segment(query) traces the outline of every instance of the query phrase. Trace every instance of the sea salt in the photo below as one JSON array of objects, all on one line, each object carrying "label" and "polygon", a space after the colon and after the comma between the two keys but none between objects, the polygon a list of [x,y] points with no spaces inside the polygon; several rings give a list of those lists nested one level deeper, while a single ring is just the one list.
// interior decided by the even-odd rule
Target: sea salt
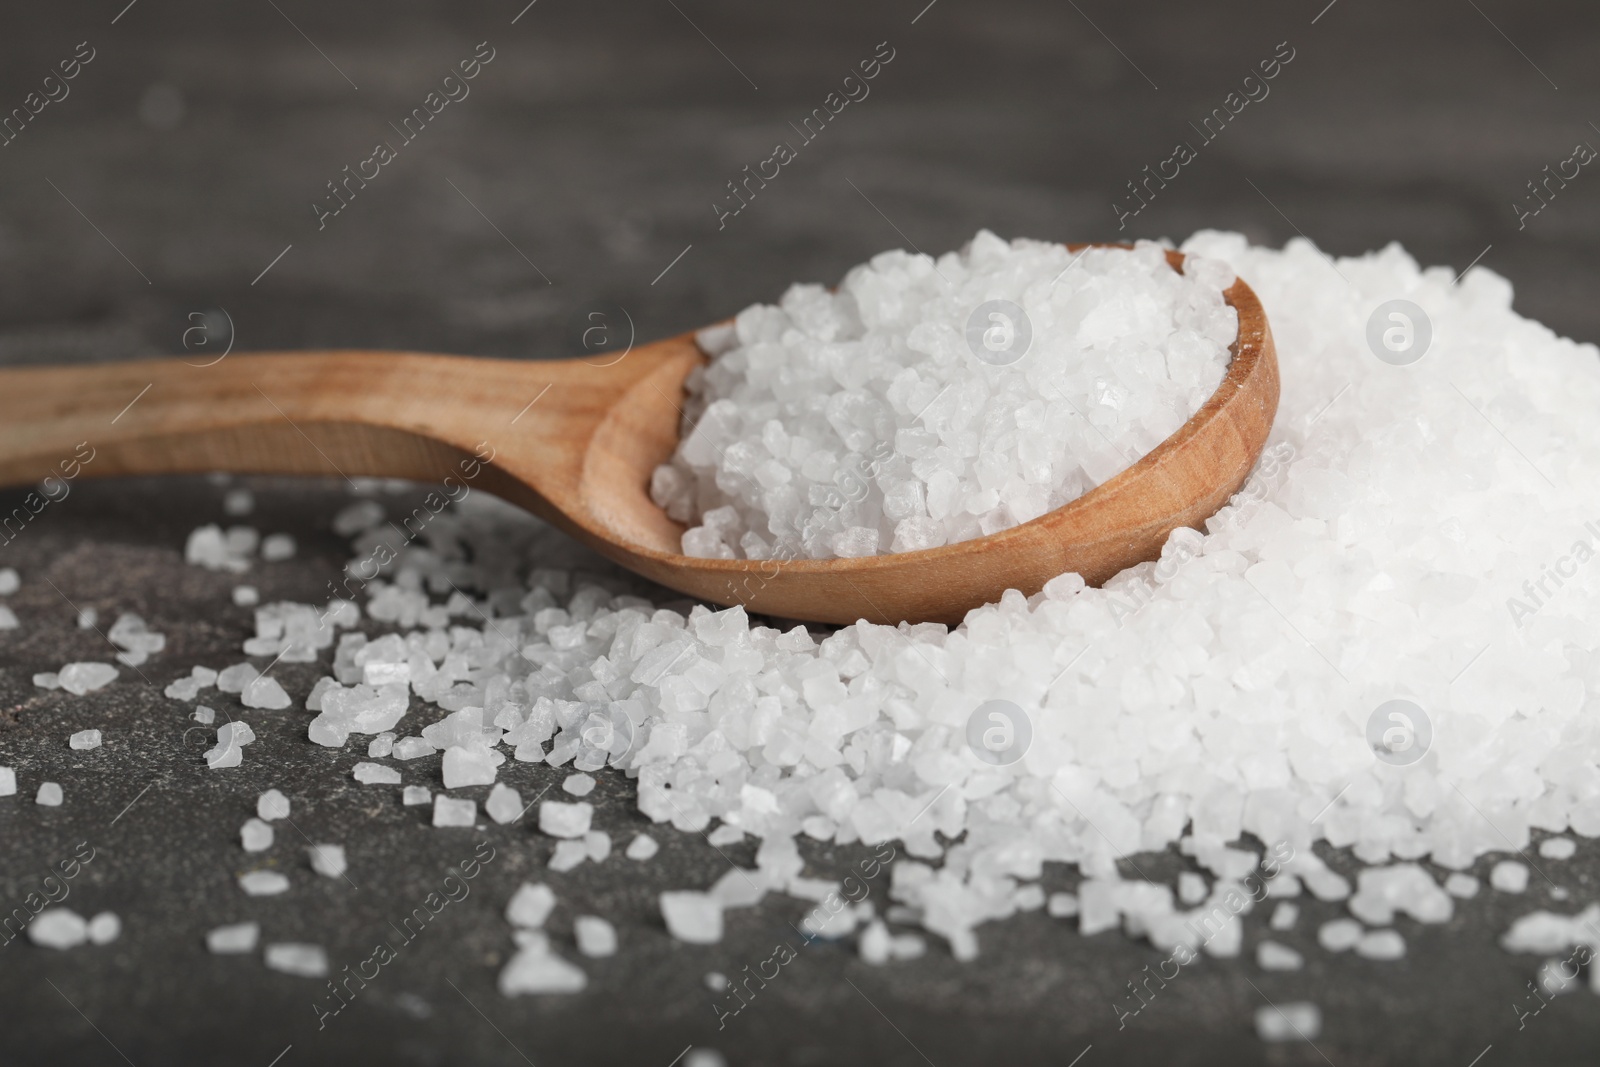
[{"label": "sea salt", "polygon": [[1298,1041],[1313,1042],[1321,1033],[1321,1011],[1316,1005],[1308,1002],[1286,1002],[1257,1008],[1254,1015],[1255,1026],[1258,1038],[1264,1042],[1275,1043]]},{"label": "sea salt", "polygon": [[1318,941],[1322,948],[1331,952],[1344,952],[1356,947],[1361,940],[1365,931],[1360,923],[1352,919],[1343,918],[1326,922],[1318,929]]},{"label": "sea salt", "polygon": [[0,596],[9,596],[17,592],[20,588],[20,579],[18,573],[13,567],[0,568]]},{"label": "sea salt", "polygon": [[1406,945],[1401,935],[1395,930],[1384,929],[1371,931],[1363,934],[1354,946],[1356,954],[1368,959],[1387,961],[1402,958],[1406,953]]},{"label": "sea salt", "polygon": [[259,852],[267,850],[272,846],[274,838],[273,828],[266,822],[258,818],[252,818],[245,823],[241,829],[241,843],[246,852]]},{"label": "sea salt", "polygon": [[122,923],[119,916],[114,913],[107,911],[96,914],[87,924],[87,938],[90,943],[98,946],[112,943],[118,939],[122,930]]},{"label": "sea salt", "polygon": [[209,725],[215,722],[215,710],[207,706],[197,706],[195,711],[192,713],[192,717],[195,721],[204,725]]},{"label": "sea salt", "polygon": [[434,827],[472,827],[476,820],[476,803],[469,799],[458,799],[439,794],[434,797],[433,822]]},{"label": "sea salt", "polygon": [[279,789],[271,788],[259,795],[256,807],[258,817],[263,820],[269,822],[288,817],[291,809],[289,800]]},{"label": "sea salt", "polygon": [[1446,878],[1445,889],[1451,895],[1459,899],[1470,899],[1476,896],[1480,888],[1479,880],[1473,876],[1462,872],[1453,872]]},{"label": "sea salt", "polygon": [[403,791],[402,798],[403,805],[408,806],[426,805],[430,803],[432,798],[430,791],[424,786],[406,786]]},{"label": "sea salt", "polygon": [[498,979],[498,989],[504,997],[522,994],[568,994],[583,991],[588,980],[581,969],[551,952],[546,945],[537,945],[518,951],[502,970]]},{"label": "sea salt", "polygon": [[88,939],[88,925],[82,916],[67,908],[54,907],[42,909],[26,927],[30,942],[39,946],[63,950],[83,945]]},{"label": "sea salt", "polygon": [[0,604],[0,630],[6,631],[20,629],[20,622],[13,610],[7,605]]},{"label": "sea salt", "polygon": [[563,873],[573,870],[589,859],[589,851],[584,840],[561,840],[557,842],[548,865],[549,869],[558,873]]},{"label": "sea salt", "polygon": [[609,856],[612,846],[611,836],[603,831],[591,830],[585,834],[582,840],[587,856],[590,861],[598,863],[603,861]]},{"label": "sea salt", "polygon": [[286,709],[290,703],[288,695],[277,680],[265,675],[251,679],[241,690],[241,701],[245,707],[274,710]]},{"label": "sea salt", "polygon": [[586,957],[595,958],[608,957],[616,954],[618,941],[615,927],[605,919],[593,916],[579,916],[574,921],[574,932],[579,952]]},{"label": "sea salt", "polygon": [[524,807],[520,793],[517,790],[498,782],[491,790],[484,804],[485,812],[497,823],[502,825],[513,821],[523,813]]},{"label": "sea salt", "polygon": [[37,805],[56,807],[62,805],[64,797],[62,788],[59,784],[52,782],[45,782],[40,785],[36,795],[35,801]]},{"label": "sea salt", "polygon": [[648,835],[641,833],[635,836],[625,850],[625,854],[628,859],[636,861],[645,861],[653,857],[659,850],[659,846],[654,839]]},{"label": "sea salt", "polygon": [[555,801],[545,801],[540,804],[539,815],[539,828],[541,832],[560,838],[578,838],[589,832],[594,807],[587,803],[570,803]]},{"label": "sea salt", "polygon": [[1570,859],[1576,852],[1576,844],[1571,838],[1553,837],[1540,842],[1539,851],[1540,857],[1558,860]]},{"label": "sea salt", "polygon": [[1268,971],[1293,971],[1302,969],[1305,961],[1301,953],[1287,946],[1268,940],[1258,944],[1256,952],[1257,965],[1262,969]]},{"label": "sea salt", "polygon": [[17,782],[15,768],[7,766],[0,766],[0,797],[16,795],[17,791]]},{"label": "sea salt", "polygon": [[267,870],[257,870],[242,875],[237,879],[241,889],[249,896],[265,896],[281,894],[289,888],[289,879],[280,872]]},{"label": "sea salt", "polygon": [[69,737],[69,747],[74,750],[90,750],[100,747],[102,740],[101,730],[95,729],[88,729],[75,732]]},{"label": "sea salt", "polygon": [[592,775],[577,773],[566,778],[562,784],[563,791],[569,794],[580,798],[589,795],[593,790],[596,783]]},{"label": "sea salt", "polygon": [[208,951],[214,954],[242,954],[254,952],[258,941],[260,930],[259,924],[255,922],[243,922],[217,927],[207,932],[206,941]]},{"label": "sea salt", "polygon": [[249,585],[240,585],[234,587],[231,594],[232,602],[239,607],[253,607],[260,603],[260,595],[256,587]]},{"label": "sea salt", "polygon": [[513,895],[507,906],[506,919],[515,926],[530,929],[541,928],[557,902],[554,892],[547,885],[524,882]]},{"label": "sea salt", "polygon": [[723,933],[723,911],[721,903],[708,894],[694,891],[668,891],[660,894],[660,908],[669,933],[678,940],[696,944],[712,944],[721,940]]},{"label": "sea salt", "polygon": [[310,865],[314,873],[331,878],[338,878],[344,875],[348,868],[346,852],[342,845],[334,844],[317,844],[308,847],[307,852]]},{"label": "sea salt", "polygon": [[301,977],[321,978],[329,974],[329,963],[325,948],[315,944],[287,942],[268,944],[263,951],[263,962],[268,969]]},{"label": "sea salt", "polygon": [[1491,887],[1501,892],[1519,894],[1526,890],[1529,878],[1529,870],[1526,865],[1516,861],[1505,860],[1498,863],[1491,869],[1489,880]]},{"label": "sea salt", "polygon": [[218,728],[216,738],[217,744],[203,754],[209,769],[223,769],[241,766],[244,747],[256,740],[253,730],[243,721],[234,721],[224,724]]},{"label": "sea salt", "polygon": [[115,667],[102,662],[72,662],[62,667],[56,676],[59,687],[72,694],[80,696],[92,691],[102,688],[117,678],[119,673]]},{"label": "sea salt", "polygon": [[270,562],[282,561],[295,557],[297,546],[295,540],[291,535],[279,533],[266,536],[260,543],[260,553],[262,560]]},{"label": "sea salt", "polygon": [[375,763],[363,761],[357,763],[353,769],[353,777],[362,784],[400,784],[401,776],[398,769]]},{"label": "sea salt", "polygon": [[689,377],[683,437],[671,460],[652,476],[651,495],[673,518],[692,524],[681,544],[687,555],[729,558],[828,558],[925,549],[1010,528],[1070,502],[1149,452],[1196,412],[1222,381],[1238,324],[1221,291],[1233,278],[1225,266],[1174,272],[1157,244],[1073,253],[1059,245],[1022,239],[1008,243],[982,230],[963,251],[938,258],[889,251],[851,270],[833,293],[818,285],[793,285],[777,306],[752,305],[728,326],[701,332],[698,339],[713,361]]}]

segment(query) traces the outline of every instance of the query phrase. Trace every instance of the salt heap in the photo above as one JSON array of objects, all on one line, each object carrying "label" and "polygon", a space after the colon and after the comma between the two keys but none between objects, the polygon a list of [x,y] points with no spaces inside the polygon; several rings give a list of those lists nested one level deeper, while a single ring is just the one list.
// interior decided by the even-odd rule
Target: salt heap
[{"label": "salt heap", "polygon": [[697,337],[714,361],[690,374],[682,443],[652,479],[652,496],[674,519],[695,524],[682,537],[686,555],[716,558],[827,558],[924,549],[1005,530],[1068,503],[1146,454],[1192,416],[1220,385],[1237,332],[1237,314],[1222,299],[1234,273],[1216,260],[1192,259],[1181,274],[1169,268],[1162,246],[1143,241],[1133,250],[1099,248],[1073,253],[1060,245],[1023,239],[1008,243],[982,230],[963,251],[939,257],[888,251],[849,271],[834,294],[819,285],[792,285],[778,306],[755,305]]}]

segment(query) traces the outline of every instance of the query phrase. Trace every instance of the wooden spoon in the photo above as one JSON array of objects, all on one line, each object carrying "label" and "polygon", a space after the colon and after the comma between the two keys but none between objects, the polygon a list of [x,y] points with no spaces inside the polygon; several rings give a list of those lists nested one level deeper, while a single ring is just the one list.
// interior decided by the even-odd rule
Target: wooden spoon
[{"label": "wooden spoon", "polygon": [[[211,471],[401,477],[435,484],[443,497],[458,498],[463,486],[487,490],[537,514],[608,557],[661,584],[702,599],[785,618],[831,623],[923,621],[954,622],[1013,587],[1031,595],[1054,576],[1074,570],[1093,585],[1136,563],[1154,558],[1174,528],[1199,525],[1241,487],[1265,443],[1278,404],[1279,382],[1273,342],[1262,307],[1248,285],[1238,280],[1226,294],[1240,321],[1230,367],[1218,391],[1175,434],[1131,467],[1062,508],[1001,533],[925,551],[848,559],[714,560],[681,555],[682,530],[648,496],[650,474],[678,445],[685,376],[704,360],[690,333],[592,360],[514,361],[395,352],[341,351],[232,355],[208,367],[174,359],[0,370],[0,485],[29,484],[73,469],[79,477]],[[9,538],[43,506],[38,495],[3,521]],[[1181,270],[1182,254],[1168,252],[1170,265]]]}]

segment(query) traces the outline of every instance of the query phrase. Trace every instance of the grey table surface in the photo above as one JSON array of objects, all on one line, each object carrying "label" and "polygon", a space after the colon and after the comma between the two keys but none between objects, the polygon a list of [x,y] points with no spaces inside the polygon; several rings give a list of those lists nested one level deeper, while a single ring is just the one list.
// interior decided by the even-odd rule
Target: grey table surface
[{"label": "grey table surface", "polygon": [[[0,109],[18,106],[87,41],[93,60],[0,151],[0,364],[83,363],[197,353],[197,321],[243,350],[354,346],[531,358],[570,354],[588,312],[622,307],[645,339],[706,323],[801,279],[826,281],[883,247],[955,248],[982,225],[1005,235],[1096,241],[1228,227],[1273,244],[1303,233],[1337,254],[1403,241],[1424,263],[1487,264],[1515,282],[1519,309],[1578,339],[1599,339],[1600,180],[1584,172],[1523,226],[1512,203],[1580,141],[1600,142],[1599,16],[1592,5],[1471,0],[1407,3],[973,3],[969,0],[807,4],[506,2],[345,4],[72,1],[0,12]],[[237,773],[208,773],[181,711],[157,690],[193,663],[235,663],[252,618],[227,600],[233,579],[183,565],[184,535],[222,516],[220,488],[200,477],[81,484],[0,552],[25,578],[12,603],[23,628],[0,636],[0,763],[17,766],[23,794],[0,801],[0,900],[9,911],[83,841],[96,856],[71,883],[71,906],[118,911],[125,930],[114,946],[55,954],[18,940],[0,947],[0,1062],[8,1064],[670,1064],[691,1044],[716,1047],[734,1064],[1245,1063],[1588,1064],[1600,1048],[1600,1011],[1593,995],[1566,996],[1519,1022],[1536,962],[1495,945],[1516,914],[1593,900],[1600,850],[1589,842],[1550,875],[1573,895],[1561,905],[1538,877],[1525,896],[1483,895],[1441,927],[1401,923],[1410,954],[1386,965],[1315,951],[1311,932],[1339,909],[1309,902],[1289,943],[1309,950],[1305,971],[1266,975],[1245,957],[1194,966],[1120,1031],[1113,1004],[1157,952],[1113,932],[1088,938],[1040,913],[983,929],[981,958],[961,965],[939,944],[919,963],[867,968],[847,945],[814,944],[722,1027],[701,978],[766,960],[802,907],[781,897],[733,917],[721,945],[692,947],[669,939],[653,904],[660,889],[710,884],[727,862],[698,837],[667,832],[651,865],[593,864],[561,877],[556,938],[568,939],[575,905],[618,920],[623,946],[579,996],[501,999],[493,980],[511,945],[499,913],[515,884],[543,871],[551,845],[523,827],[452,836],[347,779],[345,757],[306,743],[302,712],[252,716],[261,741]],[[203,952],[203,931],[240,916],[238,827],[269,784],[293,794],[304,833],[351,847],[353,885],[326,879],[250,907],[276,937],[324,942],[338,965],[358,959],[482,837],[498,851],[471,890],[340,1014],[318,1028],[319,984]],[[346,497],[334,482],[256,479],[258,527],[295,534],[301,554],[252,573],[265,598],[319,602],[346,553],[326,518]],[[143,673],[79,700],[33,688],[31,674],[110,651],[74,621],[73,606],[140,613],[170,641]],[[1111,204],[1284,41],[1295,59],[1182,174],[1121,230]],[[464,99],[451,104],[321,230],[311,204],[483,42],[494,51]],[[857,101],[725,226],[712,205],[883,41],[895,56]],[[1250,1019],[1268,999],[1318,1001],[1325,1021],[1316,1046],[1260,1044]],[[600,821],[620,837],[645,825],[624,778],[606,774],[597,792]],[[861,857],[854,849],[810,847],[811,871],[840,874]],[[551,767],[516,765],[507,774],[527,794],[557,779]],[[69,753],[65,734],[91,724],[108,730],[101,750]],[[31,790],[48,777],[66,786],[65,807],[37,808]],[[283,664],[285,686],[302,697],[320,668]],[[1141,857],[1145,871],[1171,877],[1180,858]],[[1047,888],[1071,887],[1074,873],[1050,869]]]}]

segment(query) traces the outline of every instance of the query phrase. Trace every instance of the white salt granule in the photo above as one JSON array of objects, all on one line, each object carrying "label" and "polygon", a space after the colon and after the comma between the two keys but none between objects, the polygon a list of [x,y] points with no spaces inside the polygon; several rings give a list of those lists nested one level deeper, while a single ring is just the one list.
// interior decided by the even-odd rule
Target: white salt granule
[{"label": "white salt granule", "polygon": [[58,784],[53,782],[43,782],[36,793],[35,801],[37,805],[54,807],[62,804],[64,799],[62,787]]},{"label": "white salt granule", "polygon": [[609,856],[612,846],[611,836],[603,831],[591,830],[584,835],[583,842],[587,857],[590,861],[598,863],[603,861]]},{"label": "white salt granule", "polygon": [[1304,958],[1298,951],[1274,941],[1266,940],[1258,944],[1256,954],[1257,965],[1262,969],[1268,971],[1289,971],[1300,970],[1304,965]]},{"label": "white salt granule", "polygon": [[537,944],[519,950],[501,971],[498,980],[498,988],[502,995],[575,993],[583,990],[588,982],[585,973],[573,964],[550,952],[547,945]]},{"label": "white salt granule", "polygon": [[686,555],[729,558],[828,558],[925,549],[1010,528],[1066,504],[1134,462],[1178,429],[1218,387],[1225,373],[1238,319],[1221,292],[1234,278],[1226,265],[1196,261],[1182,274],[1171,269],[1159,245],[1068,252],[1064,246],[1027,240],[1007,242],[981,230],[964,251],[939,258],[888,251],[851,270],[834,294],[817,285],[793,285],[778,305],[747,307],[730,327],[716,327],[698,336],[712,363],[690,374],[682,440],[672,459],[652,476],[651,495],[673,518],[693,524],[682,538]]},{"label": "white salt granule", "polygon": [[589,851],[585,841],[580,839],[570,839],[557,841],[548,865],[549,869],[558,873],[563,873],[573,870],[589,859]]},{"label": "white salt granule", "polygon": [[703,983],[708,990],[719,995],[726,992],[730,984],[728,978],[722,972],[712,971],[706,973],[703,977]]},{"label": "white salt granule", "polygon": [[75,621],[78,628],[82,630],[88,630],[96,628],[98,621],[98,611],[93,607],[85,607],[76,612]]},{"label": "white salt granule", "polygon": [[0,630],[17,630],[20,626],[20,622],[12,609],[6,605],[0,604]]},{"label": "white salt granule", "polygon": [[256,587],[249,585],[239,585],[234,587],[231,594],[232,602],[238,607],[253,607],[259,604],[260,596]]},{"label": "white salt granule", "polygon": [[32,675],[32,684],[39,688],[52,690],[61,688],[58,674],[54,672],[38,672]]},{"label": "white salt granule", "polygon": [[386,731],[375,736],[368,746],[367,755],[371,758],[377,759],[390,757],[393,751],[395,735],[392,731]]},{"label": "white salt granule", "polygon": [[1480,888],[1480,884],[1477,878],[1463,872],[1453,872],[1446,878],[1445,889],[1451,895],[1459,899],[1470,899],[1476,896]]},{"label": "white salt granule", "polygon": [[476,804],[473,800],[453,798],[441,794],[434,796],[433,823],[434,827],[472,827],[476,820]]},{"label": "white salt granule", "polygon": [[491,790],[484,806],[486,813],[497,823],[502,825],[513,821],[521,815],[524,809],[521,795],[517,790],[502,783],[497,783]]},{"label": "white salt granule", "polygon": [[1292,930],[1296,925],[1299,914],[1299,908],[1294,904],[1286,902],[1280,902],[1273,910],[1269,923],[1270,928],[1275,931],[1282,932]]},{"label": "white salt granule", "polygon": [[1181,902],[1188,906],[1193,906],[1204,900],[1207,896],[1209,891],[1204,878],[1200,874],[1189,871],[1182,871],[1178,877],[1178,895]]},{"label": "white salt granule", "polygon": [[317,844],[307,847],[307,853],[311,868],[315,873],[331,878],[338,878],[344,875],[348,867],[346,852],[342,845],[334,844]]},{"label": "white salt granule", "polygon": [[259,936],[260,928],[258,923],[251,921],[217,927],[207,933],[206,942],[208,951],[214,954],[241,954],[250,953],[255,950]]},{"label": "white salt granule", "polygon": [[279,533],[266,536],[260,543],[260,554],[263,561],[274,562],[290,559],[296,554],[297,547],[295,539],[291,535]]},{"label": "white salt granule", "polygon": [[1526,890],[1530,872],[1526,865],[1516,861],[1506,860],[1498,863],[1491,869],[1489,881],[1492,887],[1501,892],[1520,894]]},{"label": "white salt granule", "polygon": [[281,791],[275,788],[271,788],[259,795],[256,807],[257,815],[260,819],[269,822],[288,817],[291,809],[289,800]]},{"label": "white salt granule", "polygon": [[239,876],[238,883],[241,889],[249,896],[265,896],[281,894],[289,888],[289,879],[281,872],[266,870],[256,870]]},{"label": "white salt granule", "polygon": [[634,837],[625,850],[625,854],[628,859],[636,861],[644,861],[653,857],[659,850],[659,845],[648,835],[640,833]]},{"label": "white salt granule", "polygon": [[195,721],[205,725],[211,725],[215,720],[215,710],[207,706],[197,706],[196,710],[193,712],[192,717]]},{"label": "white salt granule", "polygon": [[403,805],[408,806],[425,805],[430,803],[432,798],[429,790],[422,786],[406,786],[403,791],[402,798]]},{"label": "white salt granule", "polygon": [[1318,930],[1318,943],[1326,950],[1332,952],[1342,952],[1354,948],[1361,940],[1364,930],[1360,923],[1353,919],[1341,918],[1324,923]]},{"label": "white salt granule", "polygon": [[88,729],[73,733],[69,739],[69,747],[74,750],[90,750],[100,747],[102,740],[101,730],[96,729]]},{"label": "white salt granule", "polygon": [[217,744],[203,754],[209,769],[222,769],[236,767],[242,763],[243,748],[256,739],[253,730],[243,721],[232,721],[217,728]]},{"label": "white salt granule", "polygon": [[594,916],[579,916],[574,921],[574,932],[579,951],[582,955],[592,958],[608,957],[616,954],[618,941],[615,927],[605,919]]},{"label": "white salt granule", "polygon": [[544,801],[540,803],[539,818],[539,828],[541,832],[560,838],[580,838],[589,831],[594,808],[588,803],[570,803],[555,801]]},{"label": "white salt granule", "polygon": [[668,891],[660,894],[660,908],[669,933],[678,940],[696,944],[712,944],[721,940],[723,933],[723,910],[721,904],[709,894],[693,891]]},{"label": "white salt granule", "polygon": [[507,906],[506,919],[515,926],[530,929],[541,928],[555,906],[556,900],[554,892],[547,885],[524,882],[513,895]]},{"label": "white salt granule", "polygon": [[1055,893],[1050,895],[1047,902],[1047,915],[1058,918],[1069,918],[1078,916],[1080,908],[1080,902],[1075,895],[1068,893]]},{"label": "white salt granule", "polygon": [[13,567],[0,568],[0,596],[8,596],[17,592],[20,588],[20,579],[18,573]]},{"label": "white salt granule", "polygon": [[185,544],[185,562],[215,571],[224,571],[237,574],[248,570],[258,540],[255,531],[247,527],[233,527],[225,534],[217,524],[209,524],[192,530]]},{"label": "white salt granule", "polygon": [[89,943],[99,946],[112,943],[119,938],[122,928],[122,923],[119,916],[111,911],[97,913],[88,923],[86,932]]},{"label": "white salt granule", "polygon": [[80,696],[103,687],[116,679],[119,673],[115,667],[102,662],[75,662],[64,665],[56,676],[59,687],[70,693]]},{"label": "white salt granule", "polygon": [[1354,946],[1356,954],[1368,959],[1387,961],[1402,958],[1406,953],[1406,946],[1403,938],[1397,931],[1390,929],[1369,931],[1363,934]]},{"label": "white salt granule", "polygon": [[449,789],[492,784],[495,780],[498,763],[505,758],[502,753],[494,752],[481,744],[472,747],[452,746],[446,749],[442,761],[442,776],[445,787]]},{"label": "white salt granule", "polygon": [[295,976],[317,978],[325,977],[329,972],[329,963],[325,949],[320,945],[305,943],[284,942],[265,945],[263,958],[266,968]]},{"label": "white salt granule", "polygon": [[30,942],[39,946],[63,950],[83,945],[88,939],[88,924],[82,917],[70,909],[58,907],[41,910],[27,927]]},{"label": "white salt granule", "polygon": [[277,680],[265,675],[261,675],[252,679],[244,685],[241,694],[241,701],[245,707],[274,710],[286,709],[290,703],[288,695]]},{"label": "white salt granule", "polygon": [[430,743],[421,737],[409,736],[395,740],[392,752],[393,757],[402,761],[407,761],[432,754],[438,750]]},{"label": "white salt granule", "polygon": [[1256,1031],[1259,1039],[1265,1042],[1274,1043],[1297,1041],[1314,1042],[1321,1033],[1321,1012],[1317,1005],[1307,1002],[1287,1002],[1256,1009],[1254,1017]]},{"label": "white salt granule", "polygon": [[242,517],[251,513],[255,507],[254,495],[250,489],[243,487],[235,487],[228,490],[223,497],[223,512],[230,517]]},{"label": "white salt granule", "polygon": [[243,848],[248,852],[259,852],[267,850],[272,846],[274,838],[273,828],[266,822],[258,818],[251,818],[243,824],[240,834]]},{"label": "white salt granule", "polygon": [[367,499],[357,501],[346,506],[333,516],[331,526],[334,532],[343,537],[350,537],[382,522],[385,516],[385,509],[378,501]]},{"label": "white salt granule", "polygon": [[1576,853],[1576,844],[1571,838],[1553,837],[1540,842],[1539,853],[1541,857],[1558,860],[1570,859]]},{"label": "white salt granule", "polygon": [[712,1048],[696,1047],[689,1050],[685,1055],[682,1061],[683,1067],[728,1067],[726,1058],[718,1051]]},{"label": "white salt granule", "polygon": [[149,629],[146,623],[140,616],[130,613],[121,613],[106,635],[108,641],[122,650],[116,657],[118,661],[130,666],[138,666],[146,661],[148,657],[163,650],[166,642],[165,636]]},{"label": "white salt granule", "polygon": [[728,824],[723,824],[707,835],[707,841],[714,847],[724,847],[734,845],[743,841],[745,836],[744,832],[741,828]]},{"label": "white salt granule", "polygon": [[17,791],[16,773],[14,767],[0,766],[0,797],[16,795]]},{"label": "white salt granule", "polygon": [[592,775],[577,773],[566,778],[561,785],[566,793],[580,798],[588,795],[594,789],[596,782]]},{"label": "white salt granule", "polygon": [[400,784],[401,776],[398,769],[371,762],[362,761],[357,763],[353,769],[353,777],[362,784]]}]

